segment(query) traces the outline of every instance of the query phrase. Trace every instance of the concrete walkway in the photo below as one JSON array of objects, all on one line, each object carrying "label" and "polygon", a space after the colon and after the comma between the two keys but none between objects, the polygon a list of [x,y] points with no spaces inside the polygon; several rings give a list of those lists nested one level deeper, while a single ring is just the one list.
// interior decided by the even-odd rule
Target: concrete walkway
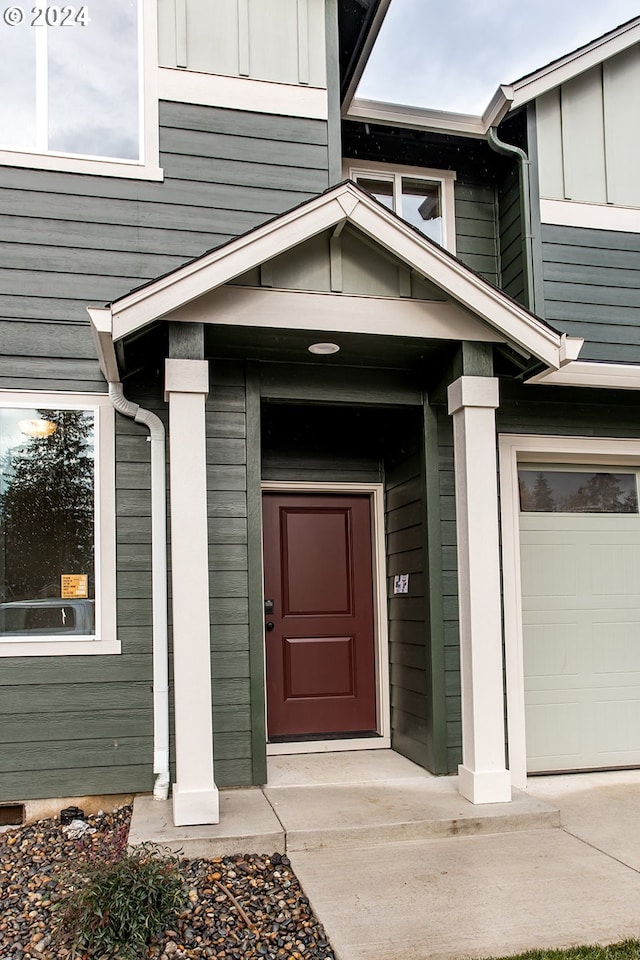
[{"label": "concrete walkway", "polygon": [[147,798],[137,798],[131,839],[152,839],[182,847],[187,855],[257,851],[285,850],[340,960],[450,960],[454,958],[500,956],[537,947],[555,947],[640,937],[640,771],[537,778],[509,805],[472,806],[457,795],[454,778],[434,778],[388,750],[375,757],[361,753],[271,758],[267,788],[222,792],[222,824],[212,828],[182,828],[180,839],[171,825],[169,807]]}]

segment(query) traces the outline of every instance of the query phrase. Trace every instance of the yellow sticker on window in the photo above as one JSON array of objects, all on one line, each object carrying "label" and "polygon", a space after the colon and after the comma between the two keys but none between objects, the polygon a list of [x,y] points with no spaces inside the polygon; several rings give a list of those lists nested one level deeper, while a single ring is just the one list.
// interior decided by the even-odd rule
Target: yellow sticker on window
[{"label": "yellow sticker on window", "polygon": [[61,575],[61,598],[65,599],[80,598],[88,598],[88,575]]}]

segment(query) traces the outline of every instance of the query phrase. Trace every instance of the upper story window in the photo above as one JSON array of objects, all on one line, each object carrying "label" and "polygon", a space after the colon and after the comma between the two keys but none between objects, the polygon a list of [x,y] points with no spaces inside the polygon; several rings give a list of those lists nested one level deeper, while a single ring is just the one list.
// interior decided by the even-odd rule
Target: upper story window
[{"label": "upper story window", "polygon": [[0,163],[91,173],[157,178],[157,101],[147,80],[149,71],[156,71],[157,58],[151,53],[148,35],[155,34],[155,19],[150,0],[113,0],[86,4],[33,6],[19,3],[7,8],[0,22],[0,87],[5,93],[0,104]]},{"label": "upper story window", "polygon": [[347,165],[346,175],[374,197],[428,237],[455,254],[454,172],[419,168],[399,167],[380,163],[363,166]]},{"label": "upper story window", "polygon": [[113,509],[110,476],[113,471],[112,438],[113,411],[105,405],[97,406],[87,396],[81,404],[58,395],[33,395],[29,403],[19,396],[0,398],[0,608],[0,654],[8,655],[97,652],[116,652],[112,633],[113,611]]}]

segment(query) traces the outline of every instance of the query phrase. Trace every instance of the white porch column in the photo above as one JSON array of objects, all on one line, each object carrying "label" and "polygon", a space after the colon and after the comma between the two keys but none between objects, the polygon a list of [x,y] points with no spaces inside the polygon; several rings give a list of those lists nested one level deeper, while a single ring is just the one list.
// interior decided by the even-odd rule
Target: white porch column
[{"label": "white porch column", "polygon": [[208,393],[208,362],[204,360],[167,359],[165,369],[165,395],[169,403],[169,429],[174,691],[175,721],[176,782],[172,788],[174,824],[178,826],[219,822],[218,791],[214,781],[210,649],[205,420],[205,399]]},{"label": "white porch column", "polygon": [[463,762],[459,767],[459,792],[473,803],[505,802],[511,799],[510,777],[505,764],[505,738],[499,549],[495,409],[499,406],[498,379],[486,377],[462,376],[448,387],[449,412],[453,417],[459,596]]}]

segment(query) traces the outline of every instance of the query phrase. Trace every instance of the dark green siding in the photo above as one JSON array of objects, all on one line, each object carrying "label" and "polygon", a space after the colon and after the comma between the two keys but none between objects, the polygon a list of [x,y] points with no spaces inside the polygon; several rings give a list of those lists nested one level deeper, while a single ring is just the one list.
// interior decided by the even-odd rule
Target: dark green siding
[{"label": "dark green siding", "polygon": [[519,175],[517,167],[515,163],[505,174],[498,187],[498,224],[500,263],[500,287],[511,297],[526,305],[525,278],[523,268],[523,238]]},{"label": "dark green siding", "polygon": [[[386,536],[387,553],[390,683],[392,747],[405,756],[424,767],[432,767],[431,682],[428,612],[428,586],[425,568],[425,514],[423,454],[420,443],[419,425],[414,423],[411,437],[386,462],[385,478]],[[409,574],[409,590],[407,594],[394,595],[394,577],[399,574]]]},{"label": "dark green siding", "polygon": [[[326,122],[267,116],[183,104],[161,103],[161,161],[166,179],[161,183],[0,167],[0,280],[0,388],[103,392],[107,389],[97,363],[85,306],[106,303],[317,194],[328,186]],[[152,787],[151,600],[149,453],[146,429],[117,414],[116,420],[118,629],[122,656],[2,659],[0,707],[0,800],[16,800],[47,796],[148,790]],[[213,688],[216,776],[220,785],[252,783],[260,762],[252,753],[249,701],[250,665],[248,652],[246,474],[244,375],[235,368],[214,368],[212,393],[207,406]],[[163,376],[159,365],[155,387],[141,388],[130,378],[125,386],[128,397],[165,415],[166,411],[158,386]]]},{"label": "dark green siding", "polygon": [[326,122],[252,114],[215,108],[162,102],[160,144],[165,180],[160,183],[0,167],[0,260],[0,325],[0,387],[38,389],[104,390],[87,321],[86,306],[106,303],[317,194],[328,186]]},{"label": "dark green siding", "polygon": [[210,590],[211,654],[215,776],[218,786],[250,785],[253,781],[252,746],[252,720],[250,687],[251,675],[248,598],[246,400],[243,364],[212,360],[210,364],[210,391],[206,406],[207,466]]},{"label": "dark green siding", "polygon": [[457,771],[457,766],[461,761],[461,708],[460,685],[458,593],[453,442],[453,431],[451,419],[444,408],[437,408],[439,486],[440,498],[443,607],[445,698],[447,756],[447,771],[452,773]]},{"label": "dark green siding", "polygon": [[455,185],[456,255],[464,264],[480,274],[494,285],[498,285],[498,271],[496,225],[495,192],[492,185],[457,179]]},{"label": "dark green siding", "polygon": [[580,360],[640,363],[640,234],[547,225],[542,225],[542,254],[546,319],[554,327],[573,336],[585,337],[585,342],[580,354]]}]

